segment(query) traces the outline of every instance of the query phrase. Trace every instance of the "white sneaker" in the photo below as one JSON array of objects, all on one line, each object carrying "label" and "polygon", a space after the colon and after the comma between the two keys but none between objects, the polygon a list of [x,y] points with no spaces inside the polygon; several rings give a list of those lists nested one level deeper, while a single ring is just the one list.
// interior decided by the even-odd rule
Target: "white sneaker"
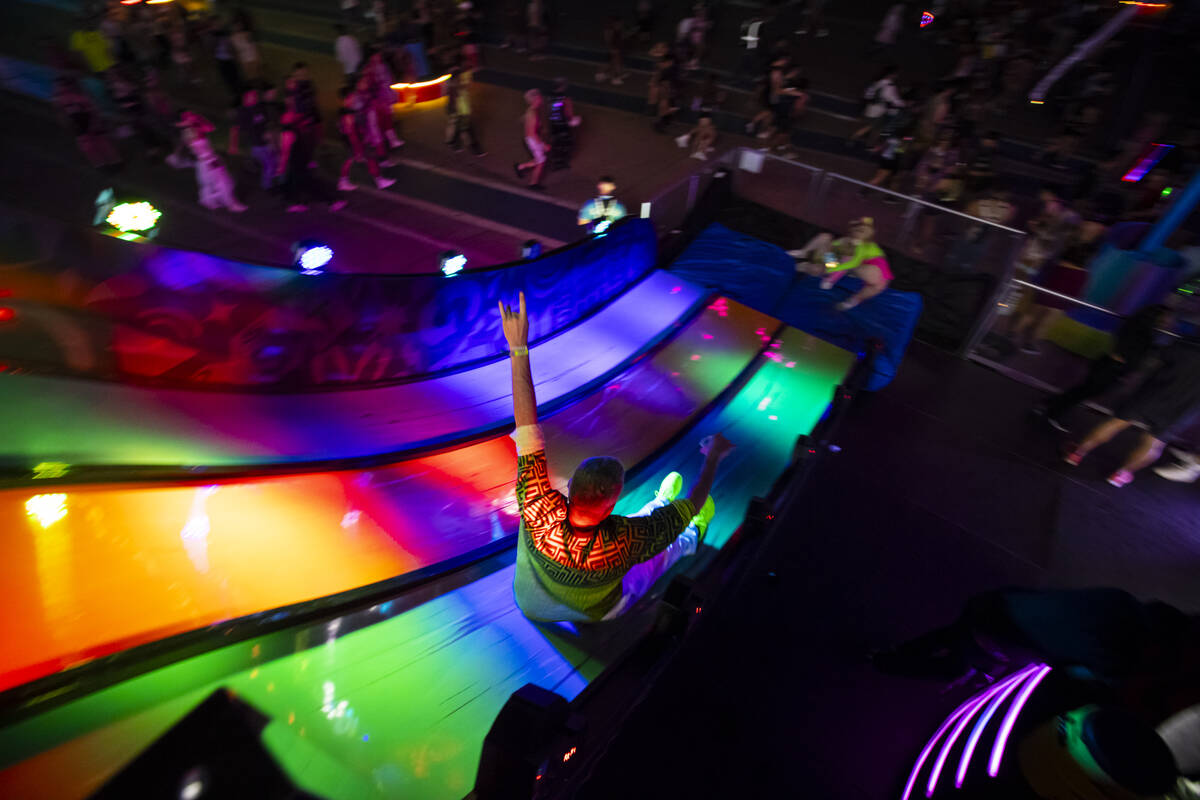
[{"label": "white sneaker", "polygon": [[381,176],[374,181],[378,189],[385,189],[396,183],[397,180]]},{"label": "white sneaker", "polygon": [[342,178],[338,180],[337,189],[344,192],[353,191],[358,187],[354,183],[347,178]]},{"label": "white sneaker", "polygon": [[390,146],[393,149],[401,147],[405,144],[404,140],[399,138],[393,131],[387,131],[386,136]]},{"label": "white sneaker", "polygon": [[707,160],[707,157],[703,151],[697,151],[691,155],[691,158],[702,160]]},{"label": "white sneaker", "polygon": [[238,202],[235,202],[227,208],[231,211],[235,213],[240,213],[246,211],[248,207],[245,205]]},{"label": "white sneaker", "polygon": [[623,85],[624,82],[622,78],[618,76],[613,78],[611,82],[613,86],[618,86]]},{"label": "white sneaker", "polygon": [[1161,477],[1174,482],[1191,483],[1200,478],[1200,464],[1195,457],[1186,456],[1181,458],[1179,464],[1155,467],[1154,472]]},{"label": "white sneaker", "polygon": [[329,209],[332,212],[337,212],[341,210],[347,206],[347,200],[338,200],[330,204]]}]

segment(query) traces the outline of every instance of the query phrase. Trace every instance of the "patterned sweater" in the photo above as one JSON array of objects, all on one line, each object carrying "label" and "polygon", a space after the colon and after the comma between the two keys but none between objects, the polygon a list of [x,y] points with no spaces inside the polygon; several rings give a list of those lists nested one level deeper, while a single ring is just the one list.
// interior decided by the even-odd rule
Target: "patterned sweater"
[{"label": "patterned sweater", "polygon": [[669,546],[687,526],[697,511],[688,499],[677,500],[643,517],[609,516],[592,529],[576,529],[569,523],[567,498],[551,487],[542,435],[538,426],[525,426],[512,434],[518,445],[518,476],[516,493],[522,521],[518,545],[517,570],[514,587],[518,605],[529,618],[548,620],[599,620],[618,603],[622,595],[622,578],[633,565],[649,560]]}]

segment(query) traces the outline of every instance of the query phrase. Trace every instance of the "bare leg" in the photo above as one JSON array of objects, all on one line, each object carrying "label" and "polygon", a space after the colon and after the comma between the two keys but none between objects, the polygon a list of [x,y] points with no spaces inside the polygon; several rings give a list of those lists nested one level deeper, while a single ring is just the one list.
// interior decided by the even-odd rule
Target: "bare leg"
[{"label": "bare leg", "polygon": [[1103,422],[1094,429],[1075,449],[1075,453],[1080,457],[1085,456],[1097,447],[1106,443],[1130,426],[1130,421],[1118,419],[1114,417]]},{"label": "bare leg", "polygon": [[883,292],[889,286],[889,281],[885,280],[879,267],[872,265],[865,265],[854,270],[855,275],[863,280],[864,285],[860,290],[847,300],[839,304],[839,308],[843,310],[855,307]]},{"label": "bare leg", "polygon": [[1147,431],[1143,436],[1138,446],[1129,456],[1121,467],[1132,474],[1153,463],[1159,459],[1165,446],[1164,442],[1156,438]]}]

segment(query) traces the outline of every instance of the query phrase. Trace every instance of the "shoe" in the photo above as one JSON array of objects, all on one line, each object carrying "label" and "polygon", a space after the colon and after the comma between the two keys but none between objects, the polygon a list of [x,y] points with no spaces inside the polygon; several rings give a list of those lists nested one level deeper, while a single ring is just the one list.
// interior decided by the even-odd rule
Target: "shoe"
[{"label": "shoe", "polygon": [[691,155],[691,158],[699,160],[706,161],[708,157],[701,151],[697,151]]},{"label": "shoe", "polygon": [[1121,488],[1131,483],[1134,479],[1133,473],[1127,470],[1118,470],[1107,478],[1107,482],[1112,486],[1117,488]]},{"label": "shoe", "polygon": [[1068,434],[1071,432],[1068,427],[1058,420],[1047,415],[1045,418],[1046,423],[1052,428],[1057,431],[1064,434]]},{"label": "shoe", "polygon": [[621,77],[614,77],[611,82],[613,86],[619,86],[623,85],[624,81]]},{"label": "shoe", "polygon": [[824,38],[829,36],[829,32],[828,29],[820,29],[816,34],[816,38]]},{"label": "shoe", "polygon": [[771,135],[769,131],[763,131],[756,134],[756,139],[767,139]]},{"label": "shoe", "polygon": [[287,213],[299,213],[306,212],[308,209],[306,205],[300,204],[294,204],[287,207]]},{"label": "shoe", "polygon": [[607,73],[601,72],[597,72],[594,77],[597,83],[603,83],[607,82],[608,78]]},{"label": "shoe", "polygon": [[522,178],[524,175],[524,171],[520,165],[514,162],[513,169],[515,174],[518,178]]},{"label": "shoe", "polygon": [[1085,456],[1085,454],[1080,453],[1076,450],[1072,449],[1064,455],[1063,462],[1071,466],[1077,466],[1081,463]]},{"label": "shoe", "polygon": [[329,209],[332,212],[336,212],[341,210],[347,206],[347,200],[338,200],[330,204]]},{"label": "shoe", "polygon": [[229,206],[228,210],[234,213],[241,213],[247,210],[247,206],[243,204],[235,202],[235,203]]},{"label": "shoe", "polygon": [[354,191],[357,187],[354,183],[347,178],[341,178],[337,184],[337,190],[345,192],[350,191]]},{"label": "shoe", "polygon": [[682,490],[683,484],[683,479],[681,474],[674,471],[665,476],[655,494],[656,498],[665,502],[672,502],[677,499]]},{"label": "shoe", "polygon": [[397,136],[389,130],[386,135],[390,148],[394,149],[402,147],[405,143],[405,141]]},{"label": "shoe", "polygon": [[474,153],[473,155],[478,158],[488,155],[487,151],[482,151],[482,150]]},{"label": "shoe", "polygon": [[696,528],[698,535],[697,545],[703,542],[709,525],[715,514],[715,504],[710,494],[697,514],[692,518],[691,523]]},{"label": "shoe", "polygon": [[1154,467],[1154,472],[1161,477],[1171,481],[1185,483],[1192,483],[1200,478],[1200,463],[1186,454],[1180,454],[1180,464]]},{"label": "shoe", "polygon": [[376,187],[379,189],[385,189],[395,184],[397,180],[381,176],[375,180]]},{"label": "shoe", "polygon": [[807,28],[801,28],[794,31],[795,35],[807,35],[809,31]]},{"label": "shoe", "polygon": [[388,168],[396,166],[400,163],[398,159],[391,157],[386,158],[386,159],[379,161],[379,166],[383,168]]}]

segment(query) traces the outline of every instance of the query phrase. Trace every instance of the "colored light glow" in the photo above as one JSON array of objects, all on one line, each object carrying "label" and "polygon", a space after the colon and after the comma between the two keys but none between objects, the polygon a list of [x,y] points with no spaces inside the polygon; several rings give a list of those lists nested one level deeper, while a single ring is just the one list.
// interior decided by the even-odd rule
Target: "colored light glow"
[{"label": "colored light glow", "polygon": [[1155,143],[1151,143],[1151,150],[1138,161],[1120,180],[1127,182],[1138,182],[1161,161],[1170,150],[1174,149],[1174,145]]},{"label": "colored light glow", "polygon": [[1161,193],[1161,197],[1164,198],[1170,197],[1173,192],[1173,187],[1165,187]]},{"label": "colored light glow", "polygon": [[1036,105],[1043,105],[1045,101],[1040,99],[1032,99],[1031,98],[1030,103]]},{"label": "colored light glow", "polygon": [[1005,749],[1013,728],[1021,711],[1036,688],[1051,670],[1050,665],[1042,665],[1034,675],[1024,685],[1006,714],[996,738],[990,756],[988,766],[988,774],[993,777],[998,774]]},{"label": "colored light glow", "polygon": [[43,529],[47,529],[67,516],[67,495],[62,493],[53,494],[41,494],[30,497],[25,504],[25,510],[28,516],[37,521]]},{"label": "colored light glow", "polygon": [[418,89],[441,84],[449,80],[452,75],[446,74],[437,78],[422,82],[408,83],[400,83],[392,84],[391,88],[396,90],[411,89]]},{"label": "colored light glow", "polygon": [[932,12],[928,11],[923,11],[921,16],[920,27],[924,28],[931,24],[936,18]]},{"label": "colored light glow", "polygon": [[919,774],[935,745],[940,741],[943,734],[963,716],[974,708],[978,701],[972,697],[959,706],[942,724],[928,741],[920,753],[909,776],[900,800],[910,800],[914,788]]},{"label": "colored light glow", "polygon": [[334,252],[330,247],[323,245],[309,247],[301,251],[298,258],[298,264],[303,274],[319,274],[326,265],[332,260]]},{"label": "colored light glow", "polygon": [[113,207],[106,217],[106,222],[114,228],[123,233],[148,231],[157,225],[158,221],[162,215],[153,205],[145,201],[119,203]]},{"label": "colored light glow", "polygon": [[203,782],[199,780],[192,780],[183,786],[180,792],[180,796],[181,800],[195,800],[201,796],[205,788]]},{"label": "colored light glow", "polygon": [[1119,4],[1151,9],[1164,9],[1169,8],[1173,5],[1170,3],[1156,2],[1146,2],[1143,0],[1118,0]]},{"label": "colored light glow", "polygon": [[441,261],[441,270],[445,276],[449,277],[455,275],[464,269],[467,263],[467,257],[459,252],[455,254],[449,254],[443,257]]},{"label": "colored light glow", "polygon": [[68,472],[70,468],[69,464],[61,462],[41,462],[33,467],[33,479],[51,479],[64,477]]},{"label": "colored light glow", "polygon": [[0,306],[0,322],[6,322],[15,319],[16,315],[15,309],[5,306]]},{"label": "colored light glow", "polygon": [[598,234],[603,234],[611,227],[612,221],[605,219],[604,220],[600,220],[595,223],[593,229],[593,233]]},{"label": "colored light glow", "polygon": [[975,715],[987,703],[1009,685],[1017,683],[1025,679],[1031,670],[1027,668],[1015,677],[998,683],[985,691],[982,695],[977,695],[974,705],[965,713],[961,716],[950,735],[944,741],[928,780],[926,788],[926,797],[932,797],[946,762],[955,744]]},{"label": "colored light glow", "polygon": [[[993,698],[984,712],[977,721],[965,745],[956,773],[955,784],[956,788],[961,788],[964,782],[971,758],[986,727],[997,710],[1004,702],[1020,685],[1021,680],[1011,680],[998,695]],[[1027,675],[1036,668],[1031,664],[1023,672]]]}]

